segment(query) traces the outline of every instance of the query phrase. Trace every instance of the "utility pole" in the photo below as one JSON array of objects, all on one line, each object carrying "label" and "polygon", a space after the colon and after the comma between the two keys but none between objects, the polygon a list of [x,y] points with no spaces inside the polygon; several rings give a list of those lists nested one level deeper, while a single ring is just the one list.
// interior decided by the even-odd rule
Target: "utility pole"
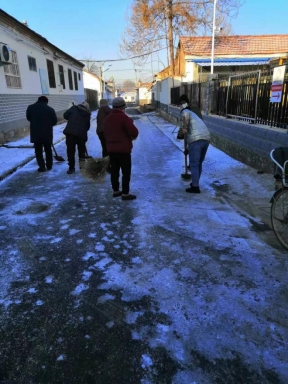
[{"label": "utility pole", "polygon": [[102,99],[104,98],[103,93],[103,80],[102,78],[103,74],[102,65],[100,65],[100,98]]},{"label": "utility pole", "polygon": [[172,24],[173,19],[172,4],[172,0],[167,0],[167,5],[166,10],[167,10],[168,30],[168,39],[169,43],[170,63],[170,73],[173,78],[174,78],[174,55],[173,36],[173,22]]},{"label": "utility pole", "polygon": [[104,98],[105,88],[105,82],[103,77],[103,73],[107,71],[112,65],[113,64],[108,65],[108,66],[103,72],[103,66],[106,64],[104,63],[99,67],[100,69],[100,90],[101,98]]},{"label": "utility pole", "polygon": [[216,22],[216,6],[217,0],[214,0],[213,18],[212,35],[212,43],[211,60],[211,74],[214,74],[214,44],[215,40]]}]

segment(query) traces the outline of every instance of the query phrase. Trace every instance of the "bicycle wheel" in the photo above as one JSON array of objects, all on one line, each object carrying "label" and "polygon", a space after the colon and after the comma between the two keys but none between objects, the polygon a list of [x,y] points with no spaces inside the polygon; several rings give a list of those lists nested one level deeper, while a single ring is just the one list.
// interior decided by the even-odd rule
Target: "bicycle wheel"
[{"label": "bicycle wheel", "polygon": [[288,188],[283,188],[274,198],[271,207],[271,221],[272,227],[277,238],[284,248],[288,250]]}]

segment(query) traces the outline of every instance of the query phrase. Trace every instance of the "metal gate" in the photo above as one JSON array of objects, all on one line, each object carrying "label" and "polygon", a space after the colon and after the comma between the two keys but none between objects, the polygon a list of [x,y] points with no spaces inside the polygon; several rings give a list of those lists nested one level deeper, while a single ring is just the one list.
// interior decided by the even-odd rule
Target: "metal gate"
[{"label": "metal gate", "polygon": [[234,117],[239,119],[248,120],[252,122],[256,122],[257,116],[257,98],[261,71],[258,70],[239,75],[230,76],[229,78],[227,95],[226,102],[226,115],[229,117]]}]

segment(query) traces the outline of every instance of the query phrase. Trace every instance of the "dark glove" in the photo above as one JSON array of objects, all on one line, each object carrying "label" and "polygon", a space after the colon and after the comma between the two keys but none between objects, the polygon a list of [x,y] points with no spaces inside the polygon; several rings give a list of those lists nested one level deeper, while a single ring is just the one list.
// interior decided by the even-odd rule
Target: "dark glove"
[{"label": "dark glove", "polygon": [[184,151],[184,155],[187,156],[189,153],[188,149],[185,149]]}]

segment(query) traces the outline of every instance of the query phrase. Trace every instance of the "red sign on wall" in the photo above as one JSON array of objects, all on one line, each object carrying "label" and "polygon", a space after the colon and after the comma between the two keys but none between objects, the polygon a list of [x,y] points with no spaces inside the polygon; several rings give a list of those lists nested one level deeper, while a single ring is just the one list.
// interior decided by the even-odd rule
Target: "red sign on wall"
[{"label": "red sign on wall", "polygon": [[273,102],[280,103],[282,99],[283,86],[285,75],[285,70],[286,66],[280,66],[275,68],[274,67],[270,96],[270,102]]}]

